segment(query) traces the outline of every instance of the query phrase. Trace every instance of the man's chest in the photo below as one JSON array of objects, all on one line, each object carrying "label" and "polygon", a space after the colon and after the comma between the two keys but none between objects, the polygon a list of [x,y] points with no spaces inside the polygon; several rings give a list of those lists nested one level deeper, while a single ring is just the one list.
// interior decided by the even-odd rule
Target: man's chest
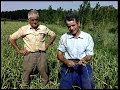
[{"label": "man's chest", "polygon": [[26,33],[24,39],[28,41],[43,41],[45,36],[45,32],[36,31],[33,31]]},{"label": "man's chest", "polygon": [[66,41],[66,45],[65,45],[67,50],[70,51],[83,51],[87,48],[88,44],[88,41],[86,39],[82,39],[80,38],[78,39],[67,39]]}]

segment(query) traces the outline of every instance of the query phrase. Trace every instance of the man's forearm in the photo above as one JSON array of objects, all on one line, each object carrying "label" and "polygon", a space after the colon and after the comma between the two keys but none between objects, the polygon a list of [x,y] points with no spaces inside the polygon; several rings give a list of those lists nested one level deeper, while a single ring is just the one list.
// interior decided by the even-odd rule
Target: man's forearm
[{"label": "man's forearm", "polygon": [[65,60],[64,56],[60,55],[58,55],[58,61],[59,59],[62,63],[66,63],[66,58]]},{"label": "man's forearm", "polygon": [[47,48],[53,43],[56,38],[56,34],[55,36],[52,36],[49,41],[46,45],[46,49]]},{"label": "man's forearm", "polygon": [[91,60],[92,58],[92,56],[91,55],[87,55],[83,58],[81,59],[84,60],[87,62]]},{"label": "man's forearm", "polygon": [[11,44],[16,50],[18,53],[20,49],[17,44],[15,40],[11,38],[8,39]]},{"label": "man's forearm", "polygon": [[67,64],[67,62],[68,60],[63,56],[62,52],[58,51],[57,56],[58,60],[59,60],[63,63]]}]

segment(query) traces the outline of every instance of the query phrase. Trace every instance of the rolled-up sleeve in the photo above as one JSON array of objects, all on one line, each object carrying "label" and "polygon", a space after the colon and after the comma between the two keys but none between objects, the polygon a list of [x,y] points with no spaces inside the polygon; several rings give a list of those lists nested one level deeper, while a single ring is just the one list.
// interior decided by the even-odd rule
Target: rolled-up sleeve
[{"label": "rolled-up sleeve", "polygon": [[56,35],[55,32],[54,32],[48,28],[46,26],[46,30],[49,32],[47,34],[50,36],[55,36]]},{"label": "rolled-up sleeve", "polygon": [[18,31],[15,32],[11,35],[9,36],[13,39],[17,39],[22,36],[24,32],[23,32],[22,28],[19,28]]},{"label": "rolled-up sleeve", "polygon": [[94,48],[94,42],[91,36],[89,34],[88,41],[88,45],[86,49],[86,55],[94,55],[93,46]]},{"label": "rolled-up sleeve", "polygon": [[64,42],[62,36],[59,41],[59,44],[57,49],[62,52],[65,52],[66,49],[65,48]]}]

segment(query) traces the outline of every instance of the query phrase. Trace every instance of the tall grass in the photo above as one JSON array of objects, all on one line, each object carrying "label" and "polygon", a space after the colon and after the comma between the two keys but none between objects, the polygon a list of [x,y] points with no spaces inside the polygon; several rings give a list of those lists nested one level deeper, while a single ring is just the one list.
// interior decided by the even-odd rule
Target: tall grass
[{"label": "tall grass", "polygon": [[[117,44],[118,46],[118,40],[116,24],[115,25],[110,23],[109,23],[106,25],[95,26],[94,28],[90,29],[87,27],[83,30],[91,34],[95,43],[94,53],[95,53],[94,57],[90,64],[92,65],[94,78],[95,82],[95,88],[97,89],[101,89],[105,88],[110,89],[118,89],[118,49]],[[19,89],[21,84],[22,76],[23,68],[22,70],[23,55],[17,53],[13,47],[8,43],[8,39],[9,35],[16,31],[18,28],[28,23],[26,22],[7,22],[5,23],[1,22],[1,89]],[[60,26],[56,25],[48,25],[47,23],[46,27],[47,26],[57,34],[57,37],[54,43],[51,45],[47,51],[49,68],[50,68],[50,81],[51,79],[50,85],[48,85],[44,86],[41,82],[41,78],[40,74],[35,74],[31,81],[30,86],[31,89],[58,89],[59,84],[60,80],[59,75],[60,77],[60,65],[62,65],[58,62],[56,54],[58,45],[58,42],[61,35],[67,31],[67,28],[65,27]],[[19,39],[17,42],[20,47],[23,48],[23,43],[22,39]],[[113,28],[115,28],[115,33],[110,33],[109,30]]]}]

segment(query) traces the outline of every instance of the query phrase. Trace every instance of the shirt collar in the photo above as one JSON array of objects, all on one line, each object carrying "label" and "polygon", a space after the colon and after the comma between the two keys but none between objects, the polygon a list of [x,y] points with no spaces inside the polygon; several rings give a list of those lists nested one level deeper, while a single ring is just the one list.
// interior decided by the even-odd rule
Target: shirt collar
[{"label": "shirt collar", "polygon": [[[84,37],[83,32],[81,30],[80,33],[78,37],[78,38],[83,39]],[[75,37],[70,33],[70,32],[66,33],[68,34],[68,38],[70,39]]]},{"label": "shirt collar", "polygon": [[[31,27],[30,23],[29,25],[29,29],[32,30],[35,28]],[[39,30],[41,28],[38,26],[37,30]]]}]

